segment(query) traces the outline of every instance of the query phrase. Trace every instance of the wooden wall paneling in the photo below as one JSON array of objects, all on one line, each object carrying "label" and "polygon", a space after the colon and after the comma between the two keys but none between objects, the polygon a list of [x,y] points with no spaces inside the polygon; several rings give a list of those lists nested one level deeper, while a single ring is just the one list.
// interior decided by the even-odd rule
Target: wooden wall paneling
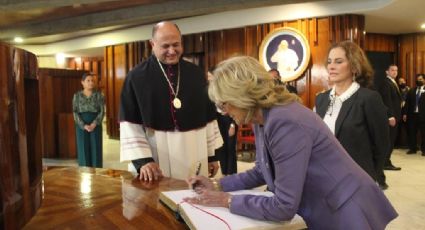
[{"label": "wooden wall paneling", "polygon": [[313,18],[312,20],[311,18],[311,24],[312,22],[310,33],[311,31],[310,36],[313,37],[313,44],[317,44],[318,40],[318,32],[319,34],[318,27],[318,20],[317,18]]},{"label": "wooden wall paneling", "polygon": [[[126,49],[125,45],[114,46],[114,54],[116,54],[114,57],[114,87],[113,85],[114,90],[113,94],[114,102],[113,119],[114,135],[110,138],[119,138],[119,108],[121,91],[126,75],[129,71],[128,60],[129,54]],[[131,66],[132,69],[135,66]]]},{"label": "wooden wall paneling", "polygon": [[425,68],[425,63],[423,55],[423,52],[425,52],[425,33],[419,33],[415,34],[409,34],[399,35],[398,38],[399,42],[398,46],[400,51],[398,56],[399,66],[399,75],[406,77],[409,86],[414,87],[415,80],[416,74],[424,72]]},{"label": "wooden wall paneling", "polygon": [[397,52],[397,35],[377,34],[371,33],[367,33],[365,37],[365,44],[364,49],[365,51],[384,52]]},{"label": "wooden wall paneling", "polygon": [[77,69],[77,67],[76,62],[74,58],[67,58],[66,61],[66,67],[70,69]]},{"label": "wooden wall paneling", "polygon": [[328,49],[335,40],[336,33],[333,27],[334,17],[324,17],[310,20],[309,26],[311,28],[307,37],[309,43],[311,54],[311,61],[310,59],[311,66],[305,77],[298,80],[297,85],[300,97],[303,99],[305,105],[311,108],[314,107],[315,98],[318,93],[329,88],[328,81],[328,74],[325,65],[327,58]]},{"label": "wooden wall paneling", "polygon": [[108,104],[107,102],[108,108],[107,121],[108,129],[109,133],[108,134],[110,138],[119,139],[119,102],[121,90],[124,80],[126,75],[129,70],[129,56],[128,51],[134,51],[134,45],[129,50],[126,44],[122,44],[120,45],[116,45],[111,47],[112,51],[112,55],[107,58],[110,58],[109,63],[113,67],[109,77],[108,84],[108,98],[107,96]]},{"label": "wooden wall paneling", "polygon": [[425,51],[419,51],[417,55],[417,73],[425,74]]},{"label": "wooden wall paneling", "polygon": [[224,52],[225,52],[222,60],[219,61],[221,61],[230,57],[245,54],[245,37],[244,28],[238,28],[234,29],[225,30],[222,39],[223,39],[224,47],[223,45]]},{"label": "wooden wall paneling", "polygon": [[53,106],[54,102],[53,101],[54,97],[52,89],[54,84],[52,83],[53,79],[47,75],[47,73],[41,70],[39,73],[39,88],[40,108],[40,112],[42,115],[42,128],[43,134],[42,147],[43,157],[50,158],[54,157],[56,154],[55,149],[56,151],[56,143],[54,137],[55,130],[54,127],[54,110]]},{"label": "wooden wall paneling", "polygon": [[203,33],[199,33],[194,35],[195,39],[194,40],[194,53],[203,53],[204,51],[204,40],[205,34]]},{"label": "wooden wall paneling", "polygon": [[199,33],[195,34],[183,35],[183,43],[184,53],[187,54],[203,53],[204,51],[204,45],[203,41],[204,37],[204,33]]},{"label": "wooden wall paneling", "polygon": [[412,57],[413,61],[412,59],[413,64],[412,73],[412,77],[415,77],[417,72],[417,56],[418,46],[417,42],[418,40],[418,36],[413,36],[413,52]]},{"label": "wooden wall paneling", "polygon": [[135,42],[127,45],[127,49],[126,52],[128,55],[126,56],[127,60],[126,62],[127,64],[127,69],[129,69],[129,70],[134,66],[136,65],[138,57],[137,52],[138,54],[139,44],[136,42]]},{"label": "wooden wall paneling", "polygon": [[406,76],[407,76],[412,80],[410,81],[415,82],[415,63],[414,52],[407,52],[406,55]]},{"label": "wooden wall paneling", "polygon": [[204,72],[206,73],[214,66],[210,63],[209,52],[209,48],[210,48],[208,44],[209,44],[210,40],[209,35],[208,33],[203,33],[203,43],[204,51],[203,49],[204,55],[204,64],[205,62],[204,68]]},{"label": "wooden wall paneling", "polygon": [[349,40],[354,41],[353,34],[353,29],[352,20],[350,20],[349,16],[347,17],[342,17],[342,29],[344,36],[343,40]]},{"label": "wooden wall paneling", "polygon": [[113,97],[112,98],[113,92],[113,87],[112,87],[114,83],[113,74],[114,70],[113,59],[114,54],[113,51],[113,46],[106,46],[104,49],[104,54],[105,70],[103,71],[105,74],[105,105],[106,109],[105,113],[106,125],[106,129],[108,136],[109,134],[110,137],[113,132],[112,126],[111,126],[114,108]]},{"label": "wooden wall paneling", "polygon": [[340,39],[340,18],[339,16],[335,16],[333,22],[332,29],[334,32],[333,42],[339,41]]},{"label": "wooden wall paneling", "polygon": [[416,70],[415,74],[419,74],[420,73],[424,74],[425,72],[425,48],[425,33],[420,33],[422,34],[416,34],[415,37],[416,48],[415,52],[416,66]]},{"label": "wooden wall paneling", "polygon": [[[72,100],[74,93],[82,89],[81,82],[81,77],[87,71],[78,70],[52,69],[48,68],[39,68],[39,76],[40,82],[39,87],[41,119],[46,122],[42,122],[43,130],[42,128],[43,138],[43,156],[47,158],[66,158],[75,154],[70,152],[73,148],[68,149],[69,153],[61,156],[62,152],[59,152],[59,140],[58,142],[59,133],[63,134],[59,127],[59,114],[62,113],[72,114]],[[72,125],[74,125],[72,120]]]},{"label": "wooden wall paneling", "polygon": [[261,44],[261,40],[259,39],[258,39],[261,32],[259,26],[248,26],[244,28],[245,46],[244,45],[245,55],[247,55],[253,57],[257,59],[258,59],[259,52],[259,48]]},{"label": "wooden wall paneling", "polygon": [[73,114],[71,113],[58,113],[58,131],[59,129],[57,140],[58,138],[58,152],[62,159],[63,158],[76,159],[77,157],[76,140],[76,132],[74,123]]},{"label": "wooden wall paneling", "polygon": [[207,44],[208,46],[208,53],[206,56],[208,60],[209,66],[210,67],[216,66],[222,59],[223,61],[223,49],[219,47],[223,47],[223,31],[213,31],[207,33],[209,43]]},{"label": "wooden wall paneling", "polygon": [[413,75],[413,63],[411,57],[412,54],[413,56],[414,48],[414,36],[416,35],[410,34],[406,35],[404,35],[399,37],[399,42],[398,47],[399,45],[398,62],[395,63],[398,64],[399,70],[398,76],[400,77],[404,77],[406,79],[407,83],[410,87],[415,87],[415,79]]},{"label": "wooden wall paneling", "polygon": [[361,45],[359,46],[364,48],[365,44],[365,35],[364,30],[365,32],[365,27],[366,21],[365,23],[365,18],[364,16],[360,16],[359,18],[358,16],[358,24],[356,26],[356,36],[359,37],[360,41],[359,44]]},{"label": "wooden wall paneling", "polygon": [[92,63],[90,61],[86,60],[83,61],[82,59],[82,66],[83,68],[81,69],[88,71],[88,72],[92,72],[92,65],[91,65]]},{"label": "wooden wall paneling", "polygon": [[114,70],[115,72],[114,63],[114,50],[113,46],[109,46],[105,48],[105,66],[107,70],[104,71],[106,75],[105,80],[105,92],[106,92],[105,96],[106,114],[105,112],[106,117],[107,135],[108,133],[109,137],[113,136],[114,131],[113,126],[114,120],[113,122],[114,114],[114,105],[115,105],[113,96],[114,94]]},{"label": "wooden wall paneling", "polygon": [[183,45],[184,51],[184,53],[193,53],[195,48],[194,47],[194,42],[195,36],[194,38],[193,34],[188,34],[190,35],[183,35],[182,38]]}]

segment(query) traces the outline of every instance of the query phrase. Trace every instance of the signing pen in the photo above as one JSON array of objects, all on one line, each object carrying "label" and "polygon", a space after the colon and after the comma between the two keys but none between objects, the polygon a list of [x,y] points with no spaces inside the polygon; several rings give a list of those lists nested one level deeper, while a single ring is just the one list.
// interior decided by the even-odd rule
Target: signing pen
[{"label": "signing pen", "polygon": [[197,177],[200,173],[201,167],[201,162],[199,161],[197,165],[195,174]]},{"label": "signing pen", "polygon": [[[201,162],[198,162],[197,165],[195,173],[196,177],[197,176],[200,174],[201,166]],[[196,182],[192,184],[192,189],[196,189],[194,188],[199,185],[199,181],[196,181]]]}]

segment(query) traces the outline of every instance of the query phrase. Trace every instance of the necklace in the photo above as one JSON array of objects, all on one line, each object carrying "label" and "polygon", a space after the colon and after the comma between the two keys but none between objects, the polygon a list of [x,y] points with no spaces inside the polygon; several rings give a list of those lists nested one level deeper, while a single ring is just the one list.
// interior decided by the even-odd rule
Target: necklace
[{"label": "necklace", "polygon": [[178,97],[180,81],[180,65],[178,65],[178,75],[176,91],[174,91],[174,88],[173,88],[171,83],[166,74],[158,58],[156,58],[159,65],[165,78],[168,83],[171,90],[174,96],[173,102],[172,102],[174,107],[177,109],[180,109],[182,105],[181,102],[181,101]]}]

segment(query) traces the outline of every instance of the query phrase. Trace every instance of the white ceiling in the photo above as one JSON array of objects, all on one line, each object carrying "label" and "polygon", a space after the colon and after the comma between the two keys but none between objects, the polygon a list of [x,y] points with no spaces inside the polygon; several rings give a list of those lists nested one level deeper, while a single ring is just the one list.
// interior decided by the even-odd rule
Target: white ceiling
[{"label": "white ceiling", "polygon": [[[174,20],[180,27],[183,34],[187,34],[222,29],[231,28],[277,21],[292,20],[302,18],[318,17],[350,13],[360,14],[364,14],[366,19],[366,32],[371,33],[399,34],[425,32],[425,30],[420,28],[421,24],[425,23],[425,0],[335,0],[331,1],[326,1],[263,7],[252,9],[241,9],[232,11],[228,11]],[[30,46],[21,45],[19,46],[30,51],[38,55],[46,56],[53,55],[58,52],[63,52],[75,56],[103,56],[103,46],[150,39],[152,25],[146,25],[105,32],[83,37],[84,31],[70,34],[52,35],[50,36],[67,36],[67,38],[74,37],[68,40],[50,43],[50,44]],[[45,37],[40,37],[31,39],[48,39]],[[81,53],[79,50],[86,51]],[[96,30],[102,30],[102,27]]]},{"label": "white ceiling", "polygon": [[365,10],[359,12],[366,16],[366,31],[375,33],[396,34],[414,33],[421,32],[425,32],[425,30],[420,28],[421,24],[425,24],[425,0],[393,0],[387,4],[383,4],[383,7],[375,10]]}]

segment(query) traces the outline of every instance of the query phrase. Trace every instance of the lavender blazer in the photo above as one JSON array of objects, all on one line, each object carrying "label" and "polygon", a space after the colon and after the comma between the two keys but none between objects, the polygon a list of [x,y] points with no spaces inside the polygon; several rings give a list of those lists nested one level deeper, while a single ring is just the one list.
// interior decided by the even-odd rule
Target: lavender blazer
[{"label": "lavender blazer", "polygon": [[256,163],[254,168],[245,172],[225,177],[220,182],[224,191],[230,191],[253,188],[265,184],[276,196],[267,197],[248,195],[235,195],[232,199],[230,211],[233,213],[257,219],[279,221],[290,220],[296,213],[303,217],[309,229],[375,229],[384,229],[387,224],[398,215],[384,194],[370,177],[350,157],[319,116],[299,103],[293,103],[282,106],[277,106],[269,110],[263,110],[264,122],[263,128],[257,124],[254,128],[256,139]]}]

